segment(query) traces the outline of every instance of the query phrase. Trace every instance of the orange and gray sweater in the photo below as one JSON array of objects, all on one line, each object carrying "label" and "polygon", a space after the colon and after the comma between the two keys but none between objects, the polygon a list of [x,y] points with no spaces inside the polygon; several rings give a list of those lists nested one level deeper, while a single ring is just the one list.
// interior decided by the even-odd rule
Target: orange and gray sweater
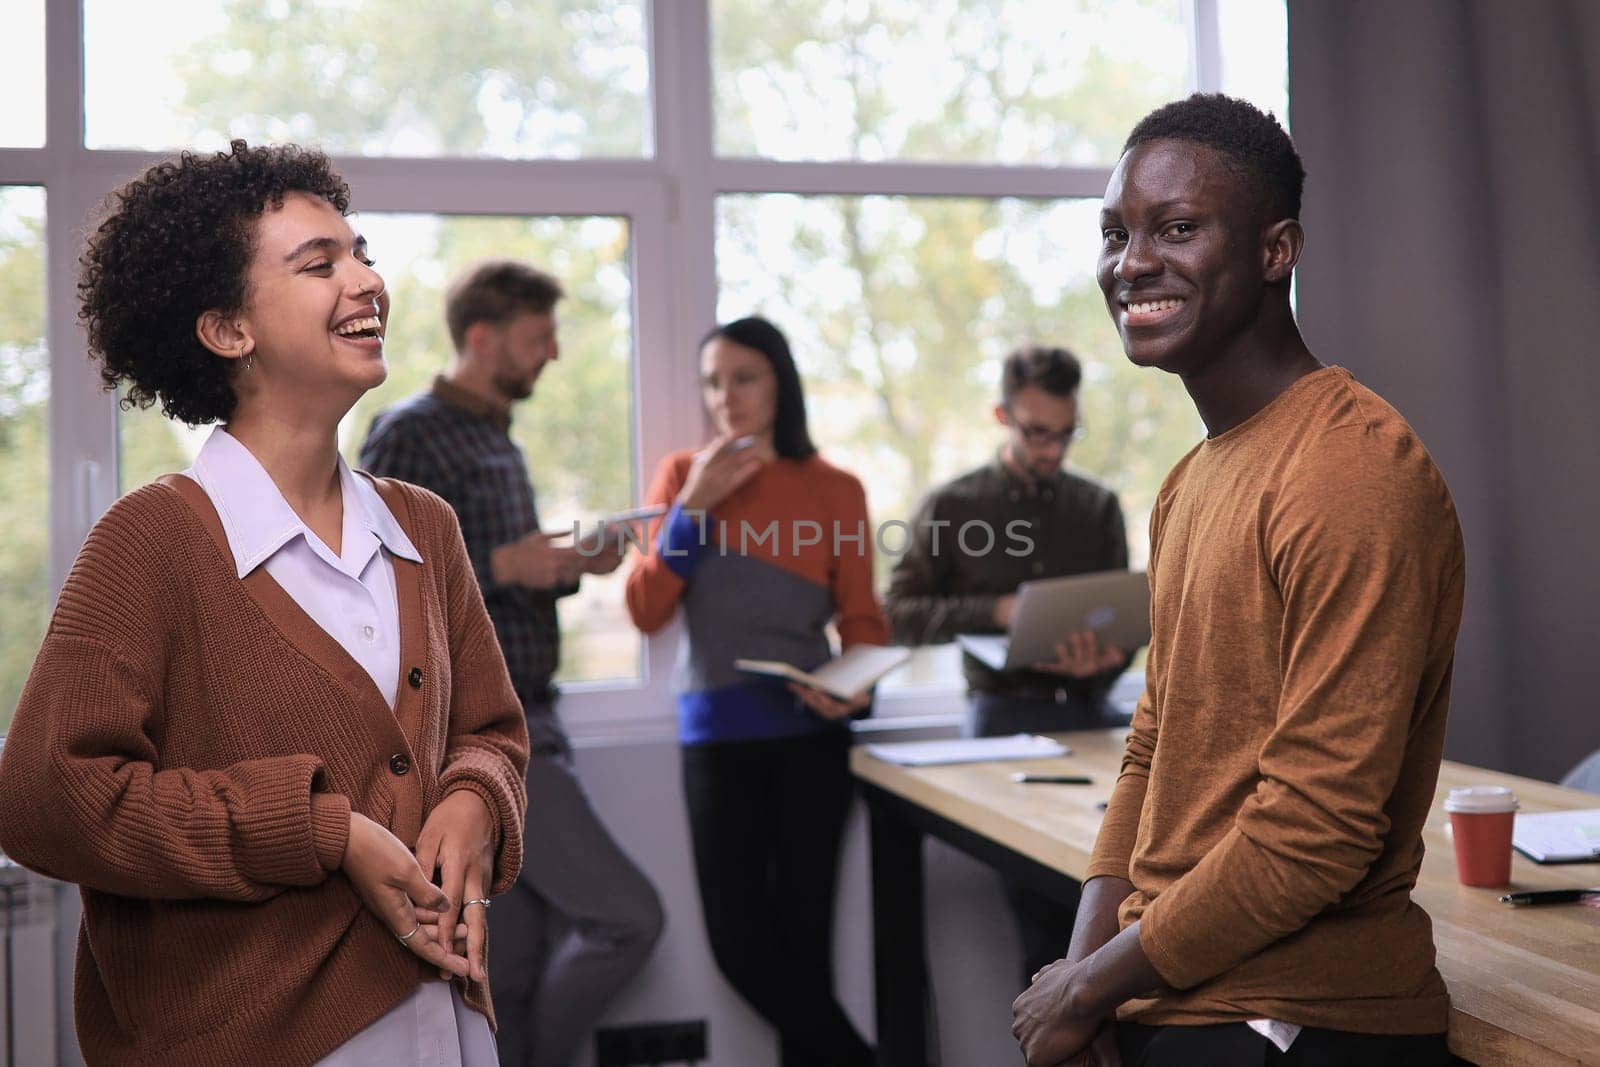
[{"label": "orange and gray sweater", "polygon": [[785,737],[843,728],[808,711],[783,684],[743,674],[733,666],[738,658],[778,660],[809,671],[831,656],[825,625],[835,620],[842,646],[888,643],[889,628],[872,591],[874,532],[868,521],[865,494],[858,478],[816,456],[772,461],[709,514],[695,514],[672,504],[685,482],[694,453],[686,451],[667,456],[657,471],[644,503],[673,505],[667,515],[651,523],[649,551],[629,574],[626,587],[628,609],[635,624],[647,634],[665,626],[681,608],[687,632],[675,676],[681,741],[686,744]]}]

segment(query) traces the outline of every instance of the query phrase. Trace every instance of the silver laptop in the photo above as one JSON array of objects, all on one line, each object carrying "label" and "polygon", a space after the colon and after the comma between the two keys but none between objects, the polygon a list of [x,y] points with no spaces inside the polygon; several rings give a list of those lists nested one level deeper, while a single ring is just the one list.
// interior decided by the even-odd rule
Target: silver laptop
[{"label": "silver laptop", "polygon": [[1103,643],[1129,650],[1146,645],[1150,639],[1148,579],[1145,572],[1110,571],[1026,582],[1020,586],[1009,633],[993,635],[958,634],[958,642],[962,649],[993,669],[1025,669],[1056,659],[1056,645],[1072,632],[1093,630]]}]

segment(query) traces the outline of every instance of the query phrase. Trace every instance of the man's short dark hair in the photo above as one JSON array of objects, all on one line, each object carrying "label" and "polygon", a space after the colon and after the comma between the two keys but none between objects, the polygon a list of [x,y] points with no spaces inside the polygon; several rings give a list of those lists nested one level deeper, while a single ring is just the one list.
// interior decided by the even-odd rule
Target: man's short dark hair
[{"label": "man's short dark hair", "polygon": [[1061,347],[1038,345],[1025,345],[1011,352],[1004,361],[1002,369],[1001,390],[1002,404],[1009,406],[1016,394],[1024,388],[1033,387],[1057,397],[1069,397],[1078,390],[1082,377],[1081,363],[1071,352]]},{"label": "man's short dark hair", "polygon": [[565,294],[559,282],[549,274],[518,260],[494,259],[481,261],[469,267],[452,281],[446,297],[446,321],[452,344],[458,352],[463,348],[467,331],[474,323],[487,322],[502,327],[522,313],[548,314]]},{"label": "man's short dark hair", "polygon": [[1172,102],[1149,113],[1134,128],[1124,144],[1124,153],[1142,143],[1165,138],[1192,142],[1211,148],[1242,167],[1271,199],[1275,219],[1299,217],[1305,176],[1304,166],[1288,135],[1274,116],[1245,101],[1220,94],[1196,93],[1183,100]]}]

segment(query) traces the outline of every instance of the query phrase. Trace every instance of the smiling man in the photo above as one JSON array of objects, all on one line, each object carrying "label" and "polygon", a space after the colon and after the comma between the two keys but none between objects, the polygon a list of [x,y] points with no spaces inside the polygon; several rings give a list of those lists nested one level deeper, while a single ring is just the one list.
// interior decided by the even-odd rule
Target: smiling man
[{"label": "smiling man", "polygon": [[377,416],[361,452],[362,465],[374,473],[419,484],[442,496],[457,513],[462,535],[527,721],[531,751],[526,778],[529,856],[514,886],[497,900],[489,931],[501,1067],[565,1067],[574,1059],[608,1001],[642,967],[663,926],[662,912],[655,890],[602,824],[575,774],[570,745],[555,711],[554,675],[560,654],[555,601],[576,591],[582,574],[614,571],[621,554],[606,551],[587,558],[558,535],[541,532],[526,460],[509,433],[512,406],[532,396],[536,382],[558,356],[556,305],[564,293],[552,276],[515,260],[487,260],[468,268],[450,286],[444,311],[456,358],[431,387]]},{"label": "smiling man", "polygon": [[1131,361],[1180,376],[1206,425],[1208,435],[1167,476],[1151,519],[1152,636],[1147,681],[1095,851],[1067,958],[1044,969],[1014,1006],[1014,1030],[1031,1067],[1067,1064],[1446,1064],[1447,993],[1436,967],[1430,919],[1410,898],[1422,857],[1421,833],[1438,775],[1464,580],[1464,551],[1451,495],[1421,442],[1395,409],[1344,371],[1318,362],[1301,338],[1289,304],[1290,280],[1305,240],[1298,218],[1304,171],[1289,138],[1272,118],[1230,97],[1197,95],[1151,113],[1131,133],[1104,197],[1098,281]]}]

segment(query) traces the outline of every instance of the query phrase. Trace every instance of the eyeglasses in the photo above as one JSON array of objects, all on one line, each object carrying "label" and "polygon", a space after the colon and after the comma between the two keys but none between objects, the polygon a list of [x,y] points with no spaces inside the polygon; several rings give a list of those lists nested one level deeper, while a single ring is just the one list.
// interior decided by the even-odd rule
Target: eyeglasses
[{"label": "eyeglasses", "polygon": [[1028,444],[1034,446],[1065,445],[1083,438],[1086,432],[1086,426],[1080,421],[1058,431],[1042,426],[1020,424],[1014,421],[1008,422],[1023,438]]}]

